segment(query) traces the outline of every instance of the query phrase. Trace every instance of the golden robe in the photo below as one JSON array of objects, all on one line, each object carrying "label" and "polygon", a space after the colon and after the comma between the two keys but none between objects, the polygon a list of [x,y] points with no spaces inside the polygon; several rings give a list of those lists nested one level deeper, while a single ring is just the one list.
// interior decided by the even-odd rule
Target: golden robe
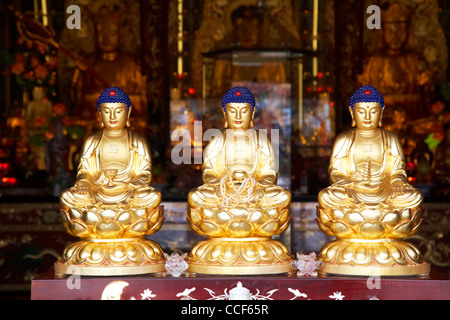
[{"label": "golden robe", "polygon": [[329,174],[332,185],[320,191],[318,199],[320,207],[328,209],[350,208],[356,205],[365,205],[376,206],[382,204],[394,208],[415,208],[419,207],[423,200],[423,196],[421,192],[408,184],[405,194],[395,196],[391,190],[391,186],[394,181],[400,180],[407,184],[407,175],[405,169],[405,159],[401,145],[396,135],[386,129],[381,129],[382,149],[382,162],[378,169],[371,172],[371,185],[380,189],[374,193],[360,192],[351,187],[352,183],[357,180],[358,173],[354,159],[355,152],[354,145],[356,134],[355,128],[341,134],[336,138],[329,167]]},{"label": "golden robe", "polygon": [[125,169],[118,172],[114,180],[128,184],[125,190],[117,194],[113,195],[103,188],[106,184],[108,180],[105,176],[102,170],[101,145],[103,129],[87,138],[84,144],[76,181],[85,181],[89,183],[90,191],[86,194],[79,194],[69,189],[62,194],[61,198],[61,202],[64,209],[75,207],[80,208],[92,206],[98,203],[107,205],[128,204],[140,207],[157,207],[161,201],[161,193],[149,186],[151,179],[151,158],[147,142],[145,138],[135,132],[128,131],[128,144],[129,148],[127,165]]},{"label": "golden robe", "polygon": [[[188,196],[188,200],[191,207],[196,208],[205,207],[214,208],[218,208],[222,206],[223,195],[220,186],[222,179],[235,169],[246,168],[247,174],[255,180],[255,186],[248,198],[247,205],[253,207],[275,208],[287,206],[290,202],[291,196],[290,192],[276,185],[278,168],[273,148],[269,138],[263,134],[259,134],[255,129],[249,129],[242,135],[236,135],[232,129],[222,131],[222,135],[213,138],[204,151],[203,176],[204,185],[192,190]],[[241,157],[237,153],[229,152],[236,148],[242,148],[242,153]],[[244,142],[243,146],[238,146],[239,141]]]}]

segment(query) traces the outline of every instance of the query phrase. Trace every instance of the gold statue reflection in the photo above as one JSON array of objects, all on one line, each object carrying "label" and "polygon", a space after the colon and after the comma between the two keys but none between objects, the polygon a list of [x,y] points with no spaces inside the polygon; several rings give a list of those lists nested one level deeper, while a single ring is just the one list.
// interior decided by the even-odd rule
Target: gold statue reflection
[{"label": "gold statue reflection", "polygon": [[90,119],[92,114],[91,109],[96,102],[98,96],[105,89],[104,84],[99,81],[83,70],[89,68],[110,86],[114,85],[123,88],[129,95],[133,102],[133,112],[135,115],[135,122],[145,122],[147,116],[146,107],[147,103],[146,90],[146,77],[142,74],[140,66],[136,63],[135,59],[121,50],[120,28],[122,19],[120,18],[124,13],[124,8],[109,7],[104,4],[96,13],[92,15],[95,27],[95,38],[96,52],[87,59],[85,63],[78,63],[79,68],[75,73],[73,81],[76,88],[76,97],[79,107],[74,111],[86,119]]},{"label": "gold statue reflection", "polygon": [[[386,104],[395,110],[408,110],[408,120],[414,120],[426,116],[426,111],[425,106],[422,100],[420,87],[426,83],[429,79],[428,75],[423,71],[417,54],[408,49],[409,33],[411,17],[411,13],[407,6],[399,3],[394,3],[386,10],[382,10],[382,38],[379,43],[382,47],[374,55],[370,57],[365,67],[363,72],[358,78],[359,85],[364,85],[371,84],[377,88],[383,93]],[[385,117],[386,122],[390,122],[394,121],[392,116],[388,113]]]}]

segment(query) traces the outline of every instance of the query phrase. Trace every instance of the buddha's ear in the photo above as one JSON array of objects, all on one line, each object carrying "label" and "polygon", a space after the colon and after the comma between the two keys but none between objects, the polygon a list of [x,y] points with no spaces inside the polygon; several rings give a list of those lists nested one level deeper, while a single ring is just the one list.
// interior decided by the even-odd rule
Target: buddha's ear
[{"label": "buddha's ear", "polygon": [[383,106],[381,109],[380,114],[380,118],[378,126],[381,127],[383,126],[382,117],[383,117],[384,105]]},{"label": "buddha's ear", "polygon": [[98,113],[97,113],[99,121],[100,121],[100,124],[102,128],[104,127],[103,118],[102,120],[101,112],[102,111],[98,110]]},{"label": "buddha's ear", "polygon": [[254,117],[256,110],[256,108],[254,108],[252,112],[252,117],[249,125],[252,129],[254,126]]},{"label": "buddha's ear", "polygon": [[126,125],[128,127],[130,127],[130,116],[132,108],[131,104],[130,107],[128,109],[128,113]]},{"label": "buddha's ear", "polygon": [[223,114],[224,116],[225,122],[224,123],[224,127],[225,129],[228,128],[228,123],[226,118],[226,114],[224,110],[222,109]]},{"label": "buddha's ear", "polygon": [[356,124],[353,113],[353,110],[350,105],[348,108],[352,118],[352,127],[355,127],[356,125]]}]

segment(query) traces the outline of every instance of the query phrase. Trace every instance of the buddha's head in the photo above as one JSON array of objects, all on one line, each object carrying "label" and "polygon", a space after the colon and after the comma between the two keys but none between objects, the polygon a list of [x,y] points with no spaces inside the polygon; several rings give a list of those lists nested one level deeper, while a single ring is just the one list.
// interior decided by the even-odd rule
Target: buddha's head
[{"label": "buddha's head", "polygon": [[225,128],[246,130],[250,127],[253,127],[253,119],[255,111],[255,100],[253,95],[250,90],[244,87],[233,87],[223,96],[222,101],[222,107],[225,119]]},{"label": "buddha's head", "polygon": [[97,105],[100,116],[102,122],[102,126],[107,130],[119,130],[125,128],[125,126],[129,126],[129,119],[131,111],[131,101],[127,94],[119,87],[111,87],[103,91],[103,92],[99,97],[97,101]]},{"label": "buddha's head", "polygon": [[382,118],[384,107],[384,101],[383,97],[375,87],[368,85],[361,87],[355,91],[350,100],[349,110],[352,117],[352,126],[356,126],[359,130],[372,130],[382,126]]},{"label": "buddha's head", "polygon": [[115,8],[117,7],[110,8],[106,6],[102,6],[96,14],[94,19],[95,23],[96,37],[96,44],[98,49],[103,53],[110,53],[117,52],[119,48],[119,28],[121,21],[120,17],[124,11],[120,8]]},{"label": "buddha's head", "polygon": [[387,8],[382,11],[382,20],[383,24],[382,28],[384,44],[388,51],[388,53],[399,53],[403,49],[404,49],[407,43],[409,35],[409,23],[411,15],[411,12],[408,7],[402,4],[398,3],[394,3]]}]

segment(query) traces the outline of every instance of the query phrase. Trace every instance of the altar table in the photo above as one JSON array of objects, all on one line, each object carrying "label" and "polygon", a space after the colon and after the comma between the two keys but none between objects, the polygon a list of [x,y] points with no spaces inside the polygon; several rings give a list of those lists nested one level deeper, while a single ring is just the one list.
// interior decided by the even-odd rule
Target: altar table
[{"label": "altar table", "polygon": [[81,277],[75,274],[60,278],[56,277],[52,269],[32,280],[31,295],[32,300],[162,300],[227,300],[233,297],[232,289],[238,287],[249,289],[251,300],[450,300],[450,279],[441,274],[433,273],[427,278],[411,277],[312,277],[298,277],[294,274],[263,276],[220,276],[192,275],[176,278],[159,275],[126,276],[116,277]]}]

